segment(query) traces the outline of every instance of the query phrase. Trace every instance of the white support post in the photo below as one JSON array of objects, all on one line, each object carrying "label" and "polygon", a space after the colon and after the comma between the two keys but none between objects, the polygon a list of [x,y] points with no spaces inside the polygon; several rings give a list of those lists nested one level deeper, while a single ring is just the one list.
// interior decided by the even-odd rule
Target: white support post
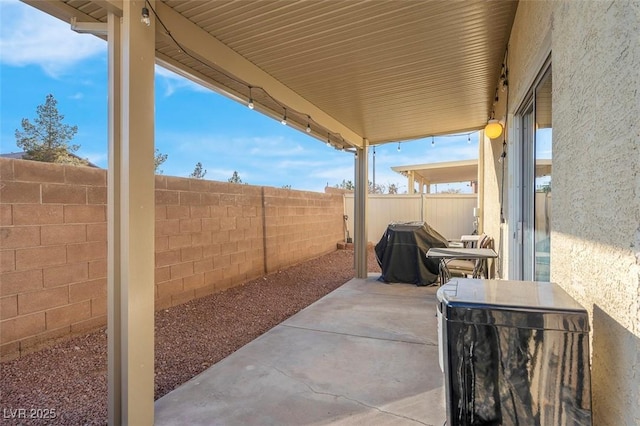
[{"label": "white support post", "polygon": [[354,222],[355,233],[354,238],[354,246],[356,273],[356,278],[367,278],[368,274],[367,261],[367,247],[368,239],[367,212],[368,190],[368,140],[363,139],[363,148],[357,148],[356,170],[355,177],[355,204],[354,211],[355,215]]},{"label": "white support post", "polygon": [[132,1],[122,2],[122,20],[113,13],[109,13],[109,119],[108,258],[108,416],[109,424],[152,425],[154,420],[154,224],[155,220],[154,133],[154,95],[155,23],[147,26],[139,21],[145,1]]},{"label": "white support post", "polygon": [[408,194],[414,194],[415,192],[415,176],[413,171],[411,169],[408,173],[408,185],[407,183],[408,189]]},{"label": "white support post", "polygon": [[485,143],[484,131],[480,131],[479,155],[478,166],[478,173],[476,186],[477,188],[477,205],[480,211],[480,214],[477,220],[478,225],[477,230],[478,234],[484,233],[484,215],[485,207],[484,209],[485,166]]},{"label": "white support post", "polygon": [[108,159],[108,210],[107,214],[108,230],[108,278],[107,285],[108,301],[108,324],[107,328],[108,340],[108,425],[121,425],[122,413],[121,397],[122,393],[121,332],[120,288],[121,264],[121,246],[120,242],[121,232],[120,204],[121,144],[121,99],[120,95],[121,85],[120,61],[121,57],[121,19],[113,13],[109,13],[108,18]]}]

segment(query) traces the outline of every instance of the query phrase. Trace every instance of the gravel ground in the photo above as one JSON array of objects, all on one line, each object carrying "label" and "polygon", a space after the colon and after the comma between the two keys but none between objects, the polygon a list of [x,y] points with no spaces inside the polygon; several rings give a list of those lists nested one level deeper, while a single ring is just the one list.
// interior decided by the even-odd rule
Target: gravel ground
[{"label": "gravel ground", "polygon": [[[284,320],[340,286],[353,277],[353,250],[339,250],[329,254],[260,278],[234,288],[175,307],[157,312],[155,318],[155,399],[159,398],[230,354]],[[106,377],[107,365],[105,328],[0,365],[0,403],[3,424],[30,424],[99,425],[106,424],[107,412],[107,392]],[[371,248],[368,263],[370,272],[380,272]],[[21,415],[41,417],[39,420],[15,420],[15,416]],[[55,419],[46,421],[42,417]]]}]

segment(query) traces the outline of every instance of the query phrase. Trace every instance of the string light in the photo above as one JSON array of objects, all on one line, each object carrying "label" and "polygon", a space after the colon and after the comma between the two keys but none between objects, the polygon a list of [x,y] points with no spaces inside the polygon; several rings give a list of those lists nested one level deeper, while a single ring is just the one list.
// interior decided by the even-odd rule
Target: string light
[{"label": "string light", "polygon": [[401,150],[400,142],[398,142],[398,144],[397,151],[400,152]]},{"label": "string light", "polygon": [[[484,131],[486,136],[491,139],[495,139],[499,137],[503,134],[504,129],[503,125],[504,121],[501,122],[495,119],[495,102],[494,107],[491,111],[489,119]],[[502,64],[499,87],[500,86],[503,92],[508,89],[508,46],[506,47],[504,60]],[[496,93],[495,98],[496,104],[498,99],[498,88],[496,88]],[[507,108],[508,106],[508,95],[507,97]]]},{"label": "string light", "polygon": [[508,69],[505,63],[503,63],[502,66],[502,70],[501,74],[500,79],[501,90],[504,92],[507,89],[508,85]]},{"label": "string light", "polygon": [[253,89],[257,89],[261,91],[261,106],[276,112],[277,108],[269,103],[277,105],[277,107],[284,109],[284,114],[281,122],[284,126],[288,124],[288,119],[292,116],[295,122],[296,118],[301,119],[306,115],[307,119],[306,133],[311,133],[311,123],[313,122],[319,128],[328,131],[328,145],[332,147],[331,140],[337,141],[334,148],[343,150],[347,143],[340,133],[333,133],[326,127],[312,120],[309,115],[293,109],[288,108],[271,95],[268,91],[261,87],[252,86],[246,82],[237,78],[223,70],[212,67],[211,65],[185,49],[162,20],[153,6],[145,0],[145,7],[142,8],[142,22],[150,26],[149,12],[152,12],[157,22],[161,27],[167,37],[172,41],[179,52],[184,54],[201,65],[209,70],[212,74],[211,78],[215,80],[221,76],[230,81],[225,85],[229,88],[238,92],[242,92],[242,90],[233,86],[243,86],[249,93],[249,97],[247,105],[251,110],[255,108],[254,100],[252,96]]},{"label": "string light", "polygon": [[503,144],[502,151],[498,159],[498,162],[502,164],[507,155],[506,149],[507,147],[507,145],[505,141],[503,141]]},{"label": "string light", "polygon": [[254,102],[252,96],[252,88],[253,87],[249,86],[249,95],[248,108],[253,110],[254,108]]},{"label": "string light", "polygon": [[471,143],[470,134],[467,134],[468,140],[468,144],[470,144]]},{"label": "string light", "polygon": [[433,137],[432,135],[432,139],[431,144],[433,148],[435,145],[434,135]]},{"label": "string light", "polygon": [[149,14],[149,10],[145,5],[143,8],[142,6],[141,17],[141,22],[148,26],[150,26],[151,23]]}]

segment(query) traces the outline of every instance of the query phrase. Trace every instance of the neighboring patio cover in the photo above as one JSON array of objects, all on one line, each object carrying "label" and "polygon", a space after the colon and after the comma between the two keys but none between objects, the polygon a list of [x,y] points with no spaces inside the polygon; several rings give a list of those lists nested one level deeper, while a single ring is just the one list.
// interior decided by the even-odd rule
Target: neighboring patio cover
[{"label": "neighboring patio cover", "polygon": [[419,184],[421,189],[423,185],[427,185],[427,193],[430,193],[429,185],[434,184],[463,182],[476,182],[478,179],[478,160],[464,160],[461,161],[434,163],[400,166],[395,166],[391,169],[408,178],[408,183],[409,193],[413,193],[415,189],[415,183]]},{"label": "neighboring patio cover", "polygon": [[[421,185],[427,185],[427,193],[429,193],[429,185],[436,184],[464,182],[476,182],[479,180],[478,173],[478,160],[463,160],[458,161],[397,166],[391,167],[393,171],[400,173],[408,179],[409,194],[415,190],[415,183]],[[536,177],[546,176],[551,174],[552,163],[550,159],[536,159]]]}]

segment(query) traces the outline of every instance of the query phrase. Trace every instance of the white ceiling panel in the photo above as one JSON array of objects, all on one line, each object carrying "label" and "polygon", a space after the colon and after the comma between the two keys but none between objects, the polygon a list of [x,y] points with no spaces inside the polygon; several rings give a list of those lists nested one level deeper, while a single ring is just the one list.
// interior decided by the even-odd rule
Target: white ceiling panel
[{"label": "white ceiling panel", "polygon": [[[517,5],[517,1],[441,0],[327,0],[323,1],[257,0],[156,0],[159,21],[172,22],[171,39],[156,21],[157,47],[160,62],[171,66],[240,100],[247,100],[250,85],[259,110],[276,117],[286,108],[288,117],[301,128],[310,118],[315,136],[326,141],[327,132],[340,136],[359,146],[365,137],[372,144],[414,139],[427,136],[466,131],[483,127],[488,118]],[[119,0],[57,0],[26,1],[65,20],[75,13],[81,18],[105,22],[107,17],[106,5],[117,8]],[[216,59],[222,55],[205,55],[209,43],[220,52],[220,43],[237,55],[236,59]],[[193,37],[200,31],[208,37]],[[198,31],[183,31],[187,26]]]}]

